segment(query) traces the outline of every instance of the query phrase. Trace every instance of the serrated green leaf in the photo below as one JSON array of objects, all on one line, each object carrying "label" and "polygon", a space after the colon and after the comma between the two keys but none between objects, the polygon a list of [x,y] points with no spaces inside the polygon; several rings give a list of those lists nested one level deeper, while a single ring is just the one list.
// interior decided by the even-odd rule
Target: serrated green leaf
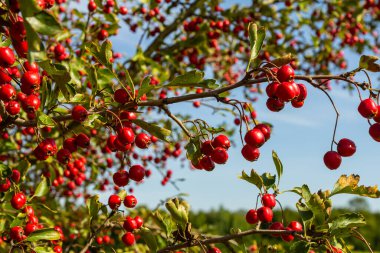
[{"label": "serrated green leaf", "polygon": [[142,120],[141,120],[135,119],[137,120],[133,120],[133,124],[134,123],[139,126],[146,131],[160,139],[164,141],[168,142],[168,138],[171,134],[171,130],[166,129],[159,126],[153,123],[149,123]]},{"label": "serrated green leaf", "polygon": [[242,171],[242,175],[239,178],[244,180],[250,183],[255,185],[261,192],[264,185],[264,184],[263,180],[260,175],[258,175],[256,171],[252,169],[249,177],[244,171]]},{"label": "serrated green leaf", "polygon": [[89,83],[90,81],[92,94],[94,97],[98,90],[98,76],[97,72],[93,66],[87,68],[87,74]]},{"label": "serrated green leaf", "polygon": [[52,228],[47,228],[49,229],[43,229],[37,230],[28,235],[28,237],[24,240],[31,242],[36,242],[42,240],[50,240],[48,241],[55,240],[59,240],[60,238],[60,233]]},{"label": "serrated green leaf", "polygon": [[42,11],[33,16],[27,17],[26,16],[26,21],[32,26],[35,31],[41,34],[48,35],[53,35],[57,34],[61,32],[62,28],[60,24],[55,18],[53,15],[48,12],[44,11]]},{"label": "serrated green leaf", "polygon": [[290,248],[290,252],[293,253],[305,253],[309,252],[309,251],[311,247],[310,243],[305,241],[299,241],[294,243],[293,243]]},{"label": "serrated green leaf", "polygon": [[380,192],[378,189],[377,185],[373,186],[369,186],[367,187],[362,185],[360,186],[358,185],[360,180],[360,176],[352,174],[352,175],[348,176],[346,175],[342,175],[335,184],[333,189],[330,195],[331,196],[344,193],[347,194],[352,194],[366,197],[375,198],[380,198]]},{"label": "serrated green leaf", "polygon": [[271,68],[275,66],[280,67],[284,65],[286,65],[297,59],[290,53],[288,54],[281,56],[283,57],[277,58],[273,60],[269,63],[266,64],[262,67],[266,67]]},{"label": "serrated green leaf", "polygon": [[141,83],[141,84],[138,90],[137,99],[140,99],[143,95],[147,94],[157,86],[155,86],[150,84],[152,76],[146,76]]},{"label": "serrated green leaf", "polygon": [[39,113],[38,111],[37,123],[39,128],[46,127],[54,127],[56,124],[56,122],[49,116],[40,111]]},{"label": "serrated green leaf", "polygon": [[32,198],[37,197],[41,197],[47,194],[50,190],[50,180],[44,176],[40,177],[42,178],[41,182],[38,185],[36,189]]},{"label": "serrated green leaf", "polygon": [[249,69],[252,61],[256,59],[258,56],[264,41],[266,33],[265,27],[258,27],[257,24],[251,22],[248,26],[248,31],[250,43],[251,53],[247,68],[247,73]]},{"label": "serrated green leaf", "polygon": [[[125,70],[126,77],[126,81],[130,89],[132,97],[134,98],[135,96],[135,89],[133,81],[130,75],[128,70]],[[120,81],[119,82],[120,84]]]},{"label": "serrated green leaf", "polygon": [[367,70],[373,72],[380,72],[380,64],[376,63],[376,61],[380,58],[376,56],[374,56],[363,55],[360,57],[359,68]]},{"label": "serrated green leaf", "polygon": [[157,252],[158,245],[157,242],[156,238],[152,232],[152,231],[147,228],[143,227],[142,229],[141,227],[140,233],[142,238],[145,242],[149,248],[150,252]]},{"label": "serrated green leaf", "polygon": [[204,72],[197,70],[193,70],[191,71],[186,73],[182,75],[175,77],[172,81],[165,85],[163,86],[168,87],[199,87],[196,85],[202,85],[199,83],[203,80],[204,76]]},{"label": "serrated green leaf", "polygon": [[187,152],[186,154],[187,158],[188,159],[196,164],[199,160],[202,155],[201,150],[201,144],[198,136],[194,138],[191,138],[189,142],[185,147],[185,148]]},{"label": "serrated green leaf", "polygon": [[276,180],[276,175],[272,175],[269,173],[265,173],[261,175],[262,181],[263,179],[263,184],[266,189],[272,188],[275,184]]},{"label": "serrated green leaf", "polygon": [[33,249],[35,253],[54,253],[55,251],[50,247],[34,247]]},{"label": "serrated green leaf", "polygon": [[275,151],[272,151],[272,158],[276,168],[278,179],[278,184],[279,184],[281,176],[282,176],[283,171],[283,167],[282,163],[277,154]]},{"label": "serrated green leaf", "polygon": [[305,204],[301,202],[297,202],[296,205],[296,207],[301,218],[303,222],[305,231],[306,230],[309,230],[311,227],[313,223],[314,217],[313,213]]},{"label": "serrated green leaf", "polygon": [[102,205],[99,201],[99,195],[95,195],[87,199],[86,203],[91,219],[96,216],[97,216],[100,209]]},{"label": "serrated green leaf", "polygon": [[47,61],[38,62],[38,65],[45,70],[52,79],[58,84],[64,84],[68,83],[71,79],[70,74],[65,66],[61,64],[54,64],[49,60],[45,60]]},{"label": "serrated green leaf", "polygon": [[364,226],[366,223],[365,219],[363,215],[358,213],[347,213],[345,214],[339,215],[339,216],[333,219],[331,225],[329,229],[329,232],[334,236],[340,237],[349,236],[352,228],[357,227]]}]

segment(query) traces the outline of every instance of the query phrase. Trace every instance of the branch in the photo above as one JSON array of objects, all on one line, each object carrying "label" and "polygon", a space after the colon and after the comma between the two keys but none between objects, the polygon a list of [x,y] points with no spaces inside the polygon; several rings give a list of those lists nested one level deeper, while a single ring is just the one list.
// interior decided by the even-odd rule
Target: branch
[{"label": "branch", "polygon": [[181,121],[174,115],[172,114],[166,105],[162,106],[161,107],[169,117],[177,123],[190,139],[192,136],[191,134]]},{"label": "branch", "polygon": [[157,251],[157,253],[162,253],[180,249],[185,248],[189,248],[195,246],[205,245],[217,243],[225,243],[231,240],[232,240],[244,237],[249,235],[256,234],[275,234],[284,235],[291,234],[295,235],[304,233],[302,232],[304,231],[299,231],[279,230],[257,229],[253,229],[249,230],[234,234],[219,237],[215,237],[202,240],[194,240],[192,243],[191,241],[176,245],[167,247]]}]

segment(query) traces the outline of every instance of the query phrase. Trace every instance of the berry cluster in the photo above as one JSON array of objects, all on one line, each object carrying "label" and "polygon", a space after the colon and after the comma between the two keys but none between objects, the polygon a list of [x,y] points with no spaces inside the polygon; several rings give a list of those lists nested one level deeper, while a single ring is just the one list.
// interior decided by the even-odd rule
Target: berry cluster
[{"label": "berry cluster", "polygon": [[244,145],[241,151],[242,154],[245,159],[251,162],[255,161],[259,158],[260,154],[260,150],[259,149],[264,143],[270,139],[271,132],[271,128],[266,124],[261,123],[257,125],[252,129],[247,132],[244,138],[246,145]]},{"label": "berry cluster", "polygon": [[372,119],[376,122],[370,126],[369,131],[370,136],[375,140],[375,141],[380,142],[380,105],[376,104],[371,98],[366,99],[362,100],[358,107],[358,110],[361,115],[365,118],[369,120]]},{"label": "berry cluster", "polygon": [[[258,223],[259,221],[263,223],[273,223],[269,227],[269,229],[274,230],[285,230],[299,232],[303,230],[302,224],[296,221],[290,222],[286,229],[281,222],[272,222],[273,218],[273,213],[272,209],[276,206],[276,202],[275,195],[267,193],[261,196],[261,202],[263,206],[257,209],[258,210],[253,209],[249,210],[246,215],[246,219],[247,223],[252,224],[252,225]],[[275,233],[271,236],[277,237],[281,236],[284,241],[289,242],[295,239],[293,234],[282,234],[280,235]]]},{"label": "berry cluster", "polygon": [[269,84],[266,89],[266,93],[269,97],[266,104],[269,110],[275,112],[281,111],[285,106],[285,102],[291,102],[292,106],[296,108],[302,107],[307,96],[307,90],[305,84],[297,84],[293,81],[295,75],[294,71],[292,67],[288,65],[284,65],[278,69],[276,68],[272,70],[276,75],[277,80]]},{"label": "berry cluster", "polygon": [[324,156],[324,162],[327,168],[331,170],[334,170],[340,167],[342,161],[342,157],[349,157],[353,155],[356,151],[356,147],[355,143],[351,140],[346,138],[343,138],[338,142],[337,147],[337,151],[328,151]]}]

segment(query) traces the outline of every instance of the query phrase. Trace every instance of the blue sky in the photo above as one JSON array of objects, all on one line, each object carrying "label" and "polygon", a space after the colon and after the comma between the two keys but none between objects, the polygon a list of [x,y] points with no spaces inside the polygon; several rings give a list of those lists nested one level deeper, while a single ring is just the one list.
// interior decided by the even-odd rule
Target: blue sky
[{"label": "blue sky", "polygon": [[[333,82],[331,95],[340,111],[341,115],[337,133],[337,141],[341,138],[350,138],[357,144],[357,153],[352,157],[344,158],[342,164],[338,170],[330,171],[323,165],[323,154],[329,150],[335,118],[335,114],[326,96],[320,91],[308,86],[309,95],[303,108],[299,109],[292,108],[289,104],[283,111],[276,113],[270,112],[265,105],[265,97],[261,97],[254,106],[258,114],[258,120],[271,122],[275,127],[271,139],[261,149],[261,156],[258,162],[251,163],[245,161],[240,152],[242,146],[237,135],[235,139],[236,147],[232,147],[229,151],[229,160],[224,166],[218,165],[213,172],[197,171],[192,171],[188,168],[181,168],[180,164],[170,162],[168,167],[174,171],[173,178],[186,178],[186,182],[178,182],[181,192],[190,194],[186,198],[194,210],[206,210],[223,206],[231,210],[248,209],[254,207],[258,190],[252,185],[237,178],[243,169],[248,172],[253,168],[261,173],[268,171],[274,173],[275,169],[271,157],[272,150],[276,150],[284,165],[284,174],[281,181],[280,190],[285,190],[307,183],[313,192],[322,189],[331,189],[341,174],[359,174],[363,185],[374,185],[380,182],[379,144],[372,140],[368,133],[369,124],[356,112],[359,101],[358,95],[351,95],[340,87],[344,84]],[[154,172],[151,178],[144,183],[135,188],[135,195],[139,201],[153,208],[157,205],[159,201],[179,193],[170,185],[162,187],[160,183],[161,178],[158,172],[151,168]],[[174,112],[188,112],[195,118],[207,118],[209,123],[213,125],[223,122],[233,123],[233,117],[226,118],[216,115],[211,115],[212,111],[207,108],[194,110],[190,102],[168,107]],[[115,51],[121,52],[129,58],[134,51],[140,35],[132,34],[124,26],[120,31],[118,36],[112,39]],[[286,193],[278,197],[284,206],[293,207],[298,199],[296,195],[291,193]],[[347,51],[349,59],[349,69],[357,68],[360,55]],[[348,201],[352,197],[347,195],[333,197],[333,205],[342,206],[347,205]],[[380,211],[380,200],[368,199],[372,210]],[[239,89],[233,93],[238,98]],[[380,75],[371,75],[376,80]],[[238,1],[228,1],[229,5]],[[244,3],[248,1],[239,1]]]}]

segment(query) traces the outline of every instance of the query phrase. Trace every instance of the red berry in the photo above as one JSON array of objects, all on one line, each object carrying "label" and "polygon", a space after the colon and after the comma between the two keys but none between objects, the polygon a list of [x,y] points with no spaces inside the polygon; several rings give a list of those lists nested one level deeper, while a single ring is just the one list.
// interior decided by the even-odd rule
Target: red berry
[{"label": "red berry", "polygon": [[261,222],[265,222],[268,223],[272,221],[273,217],[273,212],[271,208],[267,207],[263,206],[265,207],[260,207],[257,211],[257,213],[258,217]]},{"label": "red berry", "polygon": [[374,117],[378,113],[378,109],[376,104],[371,98],[367,98],[369,99],[362,100],[358,107],[358,110],[361,115],[365,118],[369,119]]},{"label": "red berry", "polygon": [[18,242],[22,240],[23,240],[24,236],[24,232],[23,228],[19,226],[15,226],[10,229],[10,233],[9,234],[11,239]]},{"label": "red berry", "polygon": [[75,141],[75,138],[68,138],[64,141],[63,146],[63,148],[68,150],[72,153],[77,151],[77,145]]},{"label": "red berry", "polygon": [[97,36],[98,40],[103,40],[107,38],[108,38],[109,35],[107,31],[103,29],[101,30],[100,30]]},{"label": "red berry", "polygon": [[257,212],[255,209],[251,209],[247,212],[246,217],[246,219],[247,223],[252,224],[256,224],[259,220]]},{"label": "red berry", "polygon": [[280,84],[281,83],[275,82],[273,82],[269,84],[266,88],[266,94],[267,94],[269,98],[276,98],[276,93],[277,89]]},{"label": "red berry", "polygon": [[[270,227],[269,228],[269,229],[274,230],[283,230],[285,229],[282,223],[280,222],[276,222],[272,223]],[[277,237],[281,236],[280,234],[274,233],[273,232],[272,236]]]},{"label": "red berry", "polygon": [[83,122],[87,118],[88,114],[87,110],[82,106],[81,105],[78,105],[74,106],[71,113],[72,117],[72,119],[79,122]]},{"label": "red berry", "polygon": [[124,201],[124,205],[128,208],[134,208],[137,204],[137,198],[136,200],[135,196],[131,195],[129,195],[125,197]]},{"label": "red berry", "polygon": [[[294,239],[294,235],[290,234],[285,234],[281,235],[282,239],[287,242],[293,241]],[[288,227],[286,228],[284,229],[288,231],[289,231],[293,230],[292,229]]]},{"label": "red berry", "polygon": [[337,151],[341,156],[346,157],[352,156],[356,151],[356,146],[354,142],[346,138],[342,138],[338,143],[337,147]]},{"label": "red berry", "polygon": [[130,232],[128,232],[124,234],[122,238],[123,243],[128,246],[130,246],[134,244],[135,242],[135,236]]},{"label": "red berry", "polygon": [[328,151],[324,156],[324,162],[328,169],[333,170],[337,169],[340,165],[342,160],[341,155],[340,155],[335,151]]},{"label": "red berry", "polygon": [[228,155],[227,151],[224,148],[218,147],[212,151],[211,156],[212,161],[218,164],[224,164],[226,163],[228,159]]},{"label": "red berry", "polygon": [[128,12],[128,11],[127,7],[123,6],[122,5],[119,9],[120,14],[122,15],[126,15]]},{"label": "red berry", "polygon": [[297,84],[299,88],[300,92],[298,98],[297,96],[297,101],[302,101],[306,99],[307,95],[307,89],[305,85],[303,84]]},{"label": "red berry", "polygon": [[212,146],[215,148],[220,147],[226,150],[228,150],[231,145],[230,141],[228,137],[224,135],[218,135],[217,138],[216,136],[212,142]]},{"label": "red berry", "polygon": [[288,102],[294,99],[299,93],[299,89],[297,85],[295,83],[291,82],[282,82],[278,87],[276,91],[276,97],[285,102]]},{"label": "red berry", "polygon": [[276,204],[276,200],[274,195],[272,194],[264,194],[262,197],[261,201],[262,201],[263,206],[268,207],[272,209],[274,208]]},{"label": "red berry", "polygon": [[210,248],[207,252],[208,253],[222,253],[222,252],[219,248],[215,247]]},{"label": "red berry", "polygon": [[120,187],[125,186],[128,184],[129,180],[129,175],[127,171],[123,170],[120,170],[113,174],[113,180],[116,185]]},{"label": "red berry", "polygon": [[39,97],[33,94],[26,97],[22,100],[21,99],[22,105],[22,107],[24,111],[28,113],[32,113],[38,110],[40,106],[41,103]]},{"label": "red berry", "polygon": [[279,112],[280,111],[284,108],[285,104],[283,101],[275,98],[268,98],[267,102],[266,103],[267,108],[271,111],[275,112]]},{"label": "red berry", "polygon": [[108,204],[112,210],[118,209],[121,204],[121,198],[117,195],[111,195],[108,200]]},{"label": "red berry", "polygon": [[141,133],[136,136],[135,141],[136,146],[142,149],[144,149],[148,148],[148,147],[151,142],[151,137],[144,133]]},{"label": "red berry", "polygon": [[11,186],[11,183],[9,179],[7,178],[3,179],[1,179],[0,182],[0,192],[5,192],[9,190]]},{"label": "red berry", "polygon": [[16,59],[14,54],[11,48],[7,47],[0,47],[0,66],[4,68],[7,68],[13,65],[14,64]]},{"label": "red berry", "polygon": [[116,90],[114,94],[114,100],[119,103],[122,104],[123,104],[127,103],[130,99],[128,92],[123,88],[119,88],[121,89]]},{"label": "red berry", "polygon": [[124,222],[123,224],[123,228],[127,231],[129,232],[133,232],[133,230],[137,229],[137,224],[136,220],[132,218],[129,215]]},{"label": "red berry", "polygon": [[76,145],[82,148],[88,148],[90,144],[90,139],[86,134],[82,133],[78,134],[75,138],[75,141]]},{"label": "red berry", "polygon": [[269,125],[262,123],[257,125],[253,128],[255,129],[259,129],[263,134],[265,138],[265,141],[269,140],[271,135],[271,129]]},{"label": "red berry", "polygon": [[37,224],[31,223],[27,223],[25,227],[25,235],[27,236],[33,232],[38,229],[38,228]]},{"label": "red berry", "polygon": [[258,160],[258,159],[260,155],[260,150],[257,148],[251,146],[247,144],[242,148],[241,152],[244,158],[249,161],[252,162]]},{"label": "red berry", "polygon": [[60,149],[57,153],[57,159],[59,163],[63,164],[67,164],[71,159],[71,154],[70,150],[63,148],[64,149]]},{"label": "red berry", "polygon": [[206,141],[201,144],[201,150],[202,154],[207,155],[205,156],[210,156],[213,149],[212,142],[209,140]]},{"label": "red berry", "polygon": [[133,219],[135,220],[137,225],[137,229],[141,228],[143,224],[143,219],[139,216],[137,216]]},{"label": "red berry", "polygon": [[250,145],[250,146],[259,148],[260,147],[265,143],[265,137],[261,130],[257,129],[252,129],[247,132],[244,138],[245,142]]},{"label": "red berry", "polygon": [[129,171],[129,178],[137,182],[142,181],[145,175],[145,168],[140,165],[132,165]]},{"label": "red berry", "polygon": [[126,127],[121,127],[123,128],[119,129],[117,137],[119,141],[123,144],[130,144],[134,142],[135,136],[134,132],[133,132],[132,128]]},{"label": "red berry", "polygon": [[11,204],[13,208],[18,210],[22,208],[25,205],[26,201],[26,197],[24,193],[17,193],[14,195],[13,196],[11,200]]},{"label": "red berry", "polygon": [[19,172],[17,169],[13,169],[12,172],[11,178],[13,182],[17,183],[15,184],[19,183],[21,176],[20,170]]},{"label": "red berry", "polygon": [[204,156],[200,159],[199,163],[200,167],[207,171],[212,171],[215,167],[215,165],[211,158],[208,156]]},{"label": "red berry", "polygon": [[40,77],[38,73],[39,72],[31,71],[26,71],[22,77],[21,80],[21,91],[26,94],[29,95],[39,90],[40,88]]},{"label": "red berry", "polygon": [[304,101],[302,100],[303,101],[293,100],[292,99],[291,103],[294,108],[300,108],[304,105]]},{"label": "red berry", "polygon": [[90,1],[88,4],[88,10],[91,12],[95,11],[97,7],[96,3],[94,1]]},{"label": "red berry", "polygon": [[288,228],[290,228],[292,230],[299,232],[303,231],[303,227],[301,223],[297,221],[291,221],[288,226]]},{"label": "red berry", "polygon": [[15,101],[10,101],[6,106],[6,111],[11,115],[16,115],[21,111],[19,102]]},{"label": "red berry", "polygon": [[0,99],[4,101],[10,101],[15,99],[16,97],[16,89],[10,84],[5,84],[0,87]]},{"label": "red berry", "polygon": [[292,81],[294,78],[295,74],[293,68],[289,65],[284,65],[279,68],[277,72],[277,79],[281,82],[285,82]]},{"label": "red berry", "polygon": [[370,135],[375,141],[380,142],[380,123],[376,123],[372,125],[371,126],[369,129],[369,133]]},{"label": "red berry", "polygon": [[56,247],[55,245],[53,249],[55,253],[62,253],[63,251],[62,252],[62,247],[60,245],[56,245]]}]

